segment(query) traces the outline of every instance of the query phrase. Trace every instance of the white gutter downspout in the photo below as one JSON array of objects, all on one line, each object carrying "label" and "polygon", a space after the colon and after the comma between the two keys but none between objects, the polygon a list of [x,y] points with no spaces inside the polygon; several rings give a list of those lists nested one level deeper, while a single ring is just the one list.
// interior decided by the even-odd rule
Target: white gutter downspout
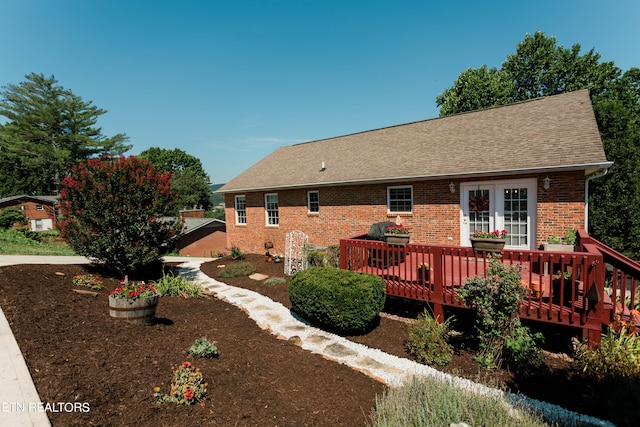
[{"label": "white gutter downspout", "polygon": [[590,232],[588,227],[589,223],[589,203],[588,199],[589,195],[589,183],[592,179],[599,178],[605,176],[608,172],[608,168],[601,171],[592,174],[586,177],[585,182],[585,212],[584,227],[585,231]]}]

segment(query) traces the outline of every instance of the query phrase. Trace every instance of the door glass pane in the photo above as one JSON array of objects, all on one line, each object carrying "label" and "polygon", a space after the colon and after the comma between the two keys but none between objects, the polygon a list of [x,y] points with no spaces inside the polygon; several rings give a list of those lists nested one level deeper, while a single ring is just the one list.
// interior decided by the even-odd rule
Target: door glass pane
[{"label": "door glass pane", "polygon": [[490,228],[490,190],[486,189],[479,189],[475,190],[469,190],[468,194],[469,198],[469,227],[470,237],[474,232],[475,230],[479,230],[487,232],[492,231]]},{"label": "door glass pane", "polygon": [[529,217],[527,199],[527,188],[511,188],[509,189],[504,189],[504,226],[508,233],[506,245],[514,246],[528,246],[528,219]]}]

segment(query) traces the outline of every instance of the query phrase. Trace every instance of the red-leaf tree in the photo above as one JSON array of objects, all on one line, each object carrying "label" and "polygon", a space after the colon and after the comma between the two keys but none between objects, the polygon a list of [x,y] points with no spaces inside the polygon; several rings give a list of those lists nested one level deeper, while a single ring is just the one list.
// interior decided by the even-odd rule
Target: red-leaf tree
[{"label": "red-leaf tree", "polygon": [[170,173],[159,173],[150,163],[132,156],[114,160],[109,158],[91,159],[74,167],[71,173],[62,182],[61,201],[62,219],[60,224],[63,238],[78,254],[121,274],[131,274],[159,261],[164,254],[173,248],[173,241],[182,224],[174,219],[168,219],[164,216],[173,210],[177,199],[170,191]]}]

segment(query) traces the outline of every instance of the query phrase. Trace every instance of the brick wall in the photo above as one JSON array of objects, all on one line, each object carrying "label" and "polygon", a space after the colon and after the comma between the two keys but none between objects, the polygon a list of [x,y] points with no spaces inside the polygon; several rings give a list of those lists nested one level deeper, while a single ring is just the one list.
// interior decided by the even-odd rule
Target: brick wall
[{"label": "brick wall", "polygon": [[182,256],[205,257],[214,257],[221,253],[229,253],[226,249],[227,239],[226,233],[222,230],[215,231],[183,247],[179,248],[179,255]]},{"label": "brick wall", "polygon": [[[339,238],[357,235],[366,234],[373,223],[384,221],[395,221],[396,215],[387,213],[387,188],[390,184],[310,188],[310,190],[319,190],[320,213],[307,213],[307,189],[277,190],[279,207],[279,226],[266,226],[264,192],[254,192],[240,193],[246,196],[247,225],[235,224],[234,194],[225,194],[225,204],[227,231],[227,248],[234,244],[249,253],[264,253],[264,242],[271,241],[275,246],[271,253],[284,253],[285,235],[292,230],[299,229],[309,235],[309,243],[313,245],[326,246],[339,243]],[[438,245],[458,245],[460,241],[460,181],[453,181],[456,189],[455,194],[449,191],[450,180],[437,181],[399,182],[392,185],[413,185],[414,208],[412,214],[401,215],[403,225],[412,229],[412,241],[422,243]],[[584,218],[584,173],[579,172],[548,174],[552,181],[550,190],[544,190],[542,184],[544,176],[536,175],[520,176],[516,178],[538,178],[537,228],[537,245],[541,245],[549,234],[564,235],[567,229],[583,228]],[[495,180],[515,179],[503,175]]]}]

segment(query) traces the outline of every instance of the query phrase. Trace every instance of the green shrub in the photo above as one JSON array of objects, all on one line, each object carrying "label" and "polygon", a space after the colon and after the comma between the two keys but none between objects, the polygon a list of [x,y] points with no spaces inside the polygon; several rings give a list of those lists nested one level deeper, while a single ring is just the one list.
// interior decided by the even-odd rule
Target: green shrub
[{"label": "green shrub", "polygon": [[307,252],[306,254],[309,267],[326,267],[326,251],[323,249],[315,249]]},{"label": "green shrub", "polygon": [[416,321],[408,326],[408,338],[405,345],[409,354],[414,357],[417,362],[429,365],[446,366],[451,360],[453,350],[448,341],[450,325],[452,318],[447,319],[446,321],[441,323],[436,319],[425,309],[423,313],[419,315]]},{"label": "green shrub", "polygon": [[382,396],[376,396],[376,405],[375,410],[372,414],[372,427],[422,426],[449,426],[465,424],[471,426],[515,426],[522,427],[545,426],[542,416],[523,406],[517,404],[514,411],[498,395],[480,395],[432,378],[418,379],[414,377],[412,383],[399,387],[388,388]]},{"label": "green shrub", "polygon": [[329,267],[338,268],[340,267],[339,250],[339,245],[332,245],[325,249],[316,249],[308,251],[306,255],[308,261],[309,267]]},{"label": "green shrub", "polygon": [[299,272],[290,279],[288,291],[293,310],[313,324],[343,333],[355,333],[364,331],[379,314],[384,306],[386,295],[383,279],[377,276],[332,268],[320,268],[316,267]]},{"label": "green shrub", "polygon": [[19,208],[15,207],[9,207],[4,209],[0,209],[0,228],[11,228],[14,224],[27,225],[27,220],[23,213]]},{"label": "green shrub", "polygon": [[529,335],[529,331],[521,326],[519,315],[519,309],[524,297],[525,290],[521,283],[520,273],[517,267],[503,264],[499,257],[492,257],[486,273],[486,277],[478,276],[468,278],[458,292],[458,296],[469,306],[475,309],[475,326],[480,342],[480,350],[475,358],[482,366],[487,367],[501,366],[503,360],[503,350],[508,347],[506,362],[512,363],[512,367],[518,369],[525,367],[525,360],[527,356],[535,353],[535,338]]},{"label": "green shrub", "polygon": [[522,376],[530,376],[539,373],[539,369],[544,365],[544,357],[539,345],[545,340],[541,333],[532,334],[527,327],[520,326],[515,328],[507,338],[505,344],[505,360],[515,373]]},{"label": "green shrub", "polygon": [[218,350],[215,342],[210,342],[205,338],[199,338],[195,340],[193,345],[188,350],[189,354],[195,357],[202,358],[213,358],[218,357]]},{"label": "green shrub", "polygon": [[249,263],[245,262],[240,262],[227,265],[223,268],[219,275],[220,278],[230,278],[244,276],[248,276],[254,273],[255,269],[253,265]]},{"label": "green shrub", "polygon": [[640,381],[640,336],[634,333],[630,334],[624,326],[618,333],[611,328],[602,336],[600,345],[594,348],[589,348],[586,342],[579,344],[576,350],[575,362],[586,375],[597,380],[602,380],[613,377],[633,377]]},{"label": "green shrub", "polygon": [[164,276],[160,279],[152,282],[153,285],[162,296],[169,296],[187,298],[203,298],[205,294],[204,290],[198,285],[189,281],[183,277],[172,273],[162,275]]},{"label": "green shrub", "polygon": [[232,259],[237,261],[246,259],[246,254],[239,247],[235,245],[234,244],[231,248],[231,252],[230,254]]},{"label": "green shrub", "polygon": [[280,285],[285,284],[287,283],[286,279],[285,279],[281,277],[273,277],[268,279],[263,283],[270,285]]}]

